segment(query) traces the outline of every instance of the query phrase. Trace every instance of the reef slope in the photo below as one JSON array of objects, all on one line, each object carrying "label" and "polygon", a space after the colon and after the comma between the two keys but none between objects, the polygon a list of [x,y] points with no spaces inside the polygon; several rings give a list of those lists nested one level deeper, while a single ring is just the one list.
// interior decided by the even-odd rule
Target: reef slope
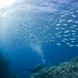
[{"label": "reef slope", "polygon": [[78,57],[74,57],[76,58],[72,58],[74,59],[68,62],[61,63],[59,66],[55,66],[47,67],[44,68],[38,72],[35,73],[31,75],[31,78],[78,78]]}]

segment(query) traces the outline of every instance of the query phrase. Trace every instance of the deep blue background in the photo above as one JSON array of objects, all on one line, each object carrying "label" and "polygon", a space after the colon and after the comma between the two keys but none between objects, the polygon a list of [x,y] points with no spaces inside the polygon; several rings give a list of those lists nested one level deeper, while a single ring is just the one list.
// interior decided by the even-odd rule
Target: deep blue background
[{"label": "deep blue background", "polygon": [[[29,47],[27,46],[20,47],[22,46],[19,47],[18,45],[19,48],[9,49],[7,48],[3,50],[0,51],[3,52],[6,57],[7,55],[7,58],[9,58],[11,66],[11,68],[14,73],[18,73],[23,74],[28,68],[32,68],[35,66],[33,65],[40,64],[41,63],[42,65],[42,61],[40,56],[34,51]],[[58,65],[63,62],[68,61],[70,61],[73,57],[78,56],[78,51],[77,53],[78,49],[78,48],[73,47],[71,48],[67,46],[63,45],[65,46],[58,46],[54,43],[46,43],[48,44],[44,43],[42,47],[43,47],[44,55],[44,59],[46,60],[46,64],[50,66],[53,65]]]}]

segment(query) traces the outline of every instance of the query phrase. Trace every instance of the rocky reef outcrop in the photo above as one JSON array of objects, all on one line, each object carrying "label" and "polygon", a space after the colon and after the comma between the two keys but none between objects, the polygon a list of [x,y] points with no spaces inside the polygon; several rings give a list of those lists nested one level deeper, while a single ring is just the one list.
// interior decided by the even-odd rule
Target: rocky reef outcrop
[{"label": "rocky reef outcrop", "polygon": [[72,60],[71,61],[62,63],[58,66],[46,67],[41,70],[40,71],[35,73],[31,75],[31,78],[78,78],[78,57],[74,57],[76,58],[72,58],[74,59]]},{"label": "rocky reef outcrop", "polygon": [[0,52],[0,78],[9,78],[9,60],[7,60]]},{"label": "rocky reef outcrop", "polygon": [[9,68],[10,68],[10,59],[9,61],[6,57],[5,59],[5,55],[4,57],[2,53],[0,53],[0,78],[23,78],[19,76],[12,73]]}]

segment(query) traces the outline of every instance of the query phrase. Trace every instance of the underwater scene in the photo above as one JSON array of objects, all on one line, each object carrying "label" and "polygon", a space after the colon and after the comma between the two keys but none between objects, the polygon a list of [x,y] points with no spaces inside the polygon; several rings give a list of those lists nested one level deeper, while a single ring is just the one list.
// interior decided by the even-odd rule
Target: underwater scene
[{"label": "underwater scene", "polygon": [[78,78],[78,0],[0,0],[0,78]]}]

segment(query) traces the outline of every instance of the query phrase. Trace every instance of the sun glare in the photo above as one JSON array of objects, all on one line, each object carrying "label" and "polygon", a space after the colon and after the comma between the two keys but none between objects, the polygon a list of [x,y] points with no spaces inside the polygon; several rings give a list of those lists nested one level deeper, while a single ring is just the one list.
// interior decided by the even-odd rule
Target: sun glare
[{"label": "sun glare", "polygon": [[0,0],[0,8],[6,7],[11,5],[14,1],[15,0]]}]

